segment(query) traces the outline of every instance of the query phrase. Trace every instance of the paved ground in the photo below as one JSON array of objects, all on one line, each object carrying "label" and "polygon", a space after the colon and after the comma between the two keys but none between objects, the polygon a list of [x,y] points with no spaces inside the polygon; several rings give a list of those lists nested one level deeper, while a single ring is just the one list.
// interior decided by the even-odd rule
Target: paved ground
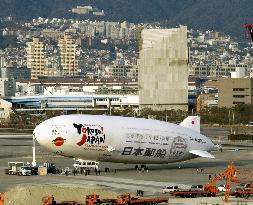
[{"label": "paved ground", "polygon": [[[4,170],[7,166],[7,161],[27,161],[31,162],[32,149],[31,135],[11,134],[12,135],[0,134],[0,191],[7,191],[20,184],[25,185],[59,184],[94,185],[110,186],[112,190],[121,193],[127,191],[135,193],[137,189],[143,189],[146,195],[161,196],[161,187],[170,184],[178,184],[184,187],[190,186],[192,184],[203,184],[207,182],[209,174],[213,175],[226,168],[228,160],[233,160],[241,172],[240,176],[246,178],[250,177],[253,181],[253,174],[248,176],[253,169],[253,147],[249,146],[247,147],[242,146],[238,147],[234,146],[228,146],[224,147],[223,152],[215,152],[216,159],[208,159],[200,158],[181,163],[181,169],[178,168],[178,164],[175,163],[167,165],[149,165],[149,172],[140,173],[134,169],[134,165],[130,165],[107,163],[101,163],[101,170],[108,166],[111,170],[117,169],[116,173],[113,171],[106,173],[102,171],[100,176],[97,176],[92,172],[90,176],[85,176],[81,175],[75,176],[54,175],[42,176],[36,176],[22,177],[5,175]],[[46,161],[53,161],[59,168],[72,167],[73,163],[73,160],[68,158],[53,155],[38,146],[37,149],[37,161],[39,165]],[[209,200],[207,199],[197,201],[189,203],[189,199],[186,201],[179,199],[182,201],[174,201],[169,204],[200,204],[204,202],[209,202]],[[225,135],[227,131],[217,128],[213,130],[208,129],[209,137],[211,133],[221,136]],[[222,199],[218,197],[216,201],[210,201],[210,203],[222,203]],[[201,173],[196,173],[197,168],[205,170]],[[246,200],[247,204],[253,204],[253,197],[252,200]]]}]

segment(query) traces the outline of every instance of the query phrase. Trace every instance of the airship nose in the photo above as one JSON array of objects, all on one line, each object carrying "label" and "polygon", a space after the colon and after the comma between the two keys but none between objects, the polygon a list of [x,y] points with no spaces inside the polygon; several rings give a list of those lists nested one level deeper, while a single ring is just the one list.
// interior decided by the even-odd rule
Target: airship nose
[{"label": "airship nose", "polygon": [[48,139],[49,134],[48,131],[49,130],[47,125],[43,122],[44,123],[39,123],[41,124],[37,125],[33,132],[33,135],[36,140],[40,145],[45,146],[46,146]]},{"label": "airship nose", "polygon": [[41,140],[41,135],[40,137],[41,130],[40,132],[41,128],[41,124],[40,124],[36,126],[33,132],[33,135],[35,139],[36,139],[39,144],[40,144]]}]

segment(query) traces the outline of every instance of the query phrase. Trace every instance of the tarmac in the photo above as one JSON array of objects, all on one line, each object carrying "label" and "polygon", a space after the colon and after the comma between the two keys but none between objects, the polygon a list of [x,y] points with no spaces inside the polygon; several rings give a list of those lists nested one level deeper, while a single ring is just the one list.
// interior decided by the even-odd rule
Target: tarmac
[{"label": "tarmac", "polygon": [[[227,167],[229,160],[233,160],[236,166],[239,170],[239,176],[242,181],[249,179],[253,181],[253,143],[240,144],[240,147],[234,144],[224,146],[222,152],[216,151],[213,153],[216,158],[212,159],[199,158],[180,163],[180,169],[178,163],[174,163],[166,165],[149,165],[149,171],[141,172],[135,170],[135,164],[128,165],[117,163],[100,163],[101,175],[97,175],[92,170],[90,176],[85,176],[79,174],[75,176],[71,175],[67,176],[63,175],[31,176],[15,176],[5,175],[4,171],[9,161],[15,161],[32,162],[32,134],[0,133],[0,192],[7,192],[14,189],[17,185],[28,186],[46,186],[59,184],[63,184],[71,186],[98,186],[109,187],[112,192],[122,193],[127,192],[136,194],[136,190],[143,190],[145,196],[160,196],[171,197],[170,195],[162,194],[162,187],[166,185],[178,185],[183,188],[187,188],[194,184],[206,184],[209,180],[209,175],[213,175],[218,173]],[[63,157],[52,154],[38,145],[36,147],[36,158],[37,164],[42,164],[47,161],[55,163],[58,168],[63,169],[66,167],[72,168],[74,162],[73,159]],[[180,199],[173,199],[168,204],[223,204],[222,197],[214,197],[216,198]],[[209,137],[221,140],[224,140],[228,130],[217,128],[208,128],[205,130]],[[231,198],[231,204],[237,204],[248,205],[253,204],[253,197],[246,200]],[[110,168],[110,172],[103,172],[106,167]],[[197,172],[197,167],[199,170],[203,169],[203,172]]]}]

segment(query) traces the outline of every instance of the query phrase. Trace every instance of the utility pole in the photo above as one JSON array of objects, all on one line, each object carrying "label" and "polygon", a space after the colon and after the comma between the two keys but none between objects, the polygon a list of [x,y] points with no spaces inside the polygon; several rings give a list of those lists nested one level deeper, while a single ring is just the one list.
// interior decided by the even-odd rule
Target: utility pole
[{"label": "utility pole", "polygon": [[35,153],[35,145],[36,147],[35,142],[35,136],[33,133],[33,145],[32,149],[33,153],[32,166],[36,166],[36,162]]}]

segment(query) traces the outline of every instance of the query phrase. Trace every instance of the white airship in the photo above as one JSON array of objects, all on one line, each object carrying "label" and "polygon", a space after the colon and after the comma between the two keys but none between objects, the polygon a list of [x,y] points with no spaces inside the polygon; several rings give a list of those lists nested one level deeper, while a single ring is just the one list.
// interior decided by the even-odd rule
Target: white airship
[{"label": "white airship", "polygon": [[52,151],[57,154],[70,157],[103,162],[112,162],[138,164],[164,164],[183,161],[198,157],[215,158],[209,152],[214,149],[214,145],[210,139],[200,133],[200,122],[198,116],[189,116],[179,125],[155,120],[129,117],[94,115],[62,115],[47,120],[38,125],[34,131],[34,136],[40,145]]}]

